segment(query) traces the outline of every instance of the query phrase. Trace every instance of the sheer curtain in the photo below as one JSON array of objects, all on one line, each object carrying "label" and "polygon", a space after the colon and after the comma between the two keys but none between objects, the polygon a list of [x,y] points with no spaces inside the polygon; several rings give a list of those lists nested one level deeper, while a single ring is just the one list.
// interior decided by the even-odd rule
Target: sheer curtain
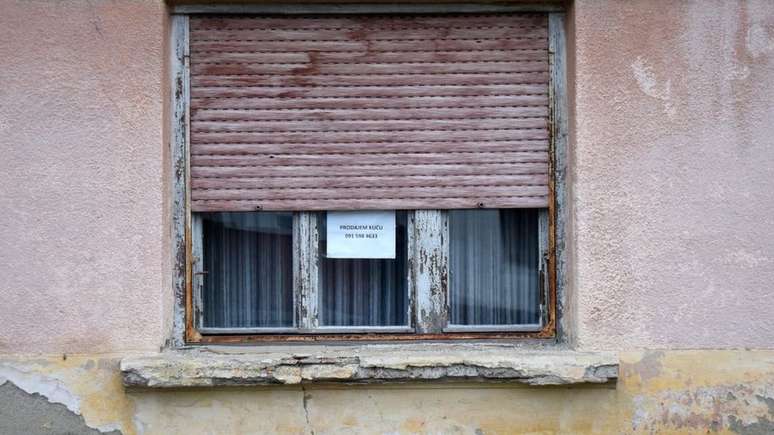
[{"label": "sheer curtain", "polygon": [[398,211],[396,215],[396,259],[340,259],[326,258],[326,218],[324,213],[320,213],[320,299],[321,325],[328,326],[402,326],[408,324],[407,319],[408,300],[407,293],[407,236],[406,229],[407,215],[405,211]]},{"label": "sheer curtain", "polygon": [[450,249],[449,253],[450,323],[458,325],[508,325],[535,324],[539,322],[539,284],[538,209],[502,209],[498,210],[449,210]]},{"label": "sheer curtain", "polygon": [[229,213],[202,213],[203,231],[204,268],[206,272],[203,283],[203,327],[293,327],[293,297],[292,238],[293,214],[281,212],[263,212]]}]

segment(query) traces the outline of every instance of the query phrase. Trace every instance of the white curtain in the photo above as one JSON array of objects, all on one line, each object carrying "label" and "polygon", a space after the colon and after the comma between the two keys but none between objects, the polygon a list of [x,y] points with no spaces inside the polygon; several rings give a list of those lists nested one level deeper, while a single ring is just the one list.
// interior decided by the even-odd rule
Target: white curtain
[{"label": "white curtain", "polygon": [[396,216],[396,259],[325,259],[326,246],[325,233],[325,217],[322,213],[320,229],[321,243],[320,249],[321,263],[320,271],[321,277],[321,324],[327,326],[400,326],[407,325],[407,280],[406,257],[407,253],[406,238],[406,226],[407,216],[405,211],[397,211]]},{"label": "white curtain", "polygon": [[203,327],[293,327],[292,288],[293,284],[292,255],[292,234],[293,216],[291,212],[267,213],[203,213],[203,227],[204,269],[207,273],[203,282]]},{"label": "white curtain", "polygon": [[539,320],[539,285],[538,266],[539,258],[538,235],[538,209],[502,209],[498,210],[453,210],[449,212],[450,249],[449,256],[450,320],[453,325],[507,325],[536,324]]}]

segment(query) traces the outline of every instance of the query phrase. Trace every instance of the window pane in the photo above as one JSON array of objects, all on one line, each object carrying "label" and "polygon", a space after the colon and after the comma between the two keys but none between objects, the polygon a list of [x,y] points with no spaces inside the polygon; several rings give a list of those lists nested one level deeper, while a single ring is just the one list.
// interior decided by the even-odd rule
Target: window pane
[{"label": "window pane", "polygon": [[499,210],[449,210],[450,251],[449,256],[451,323],[457,325],[504,325],[537,324],[539,320],[539,284],[538,209],[503,209]]},{"label": "window pane", "polygon": [[405,211],[396,211],[396,259],[354,259],[326,258],[327,247],[326,232],[326,214],[320,214],[320,283],[320,324],[326,326],[407,326],[407,271],[406,267],[407,247],[407,215]]},{"label": "window pane", "polygon": [[293,327],[292,287],[293,283],[292,246],[293,213],[256,212],[240,213],[202,213],[204,262],[203,301],[203,327]]}]

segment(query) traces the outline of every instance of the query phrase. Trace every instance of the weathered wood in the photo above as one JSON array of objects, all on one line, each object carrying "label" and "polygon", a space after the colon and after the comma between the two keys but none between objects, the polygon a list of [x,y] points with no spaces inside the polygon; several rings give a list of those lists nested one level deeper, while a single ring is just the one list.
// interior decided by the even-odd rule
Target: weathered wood
[{"label": "weathered wood", "polygon": [[[404,85],[420,86],[437,84],[441,81],[455,84],[461,86],[508,84],[515,83],[548,85],[548,72],[493,72],[476,74],[453,73],[441,74],[436,73],[420,74],[406,73],[402,74],[374,75],[363,76],[359,75],[307,75],[294,77],[290,83],[294,86],[318,86],[322,87],[339,86],[391,86]],[[199,75],[192,78],[192,87],[279,86],[285,86],[289,83],[288,76],[264,74],[260,75],[217,76]]]},{"label": "weathered wood", "polygon": [[542,37],[490,37],[477,38],[467,35],[452,39],[437,38],[432,40],[403,38],[397,39],[374,39],[364,40],[342,39],[324,39],[318,38],[307,40],[282,39],[274,40],[257,40],[254,31],[234,34],[211,36],[209,40],[204,34],[200,40],[192,41],[191,49],[194,54],[256,52],[265,52],[272,53],[287,52],[294,53],[342,51],[377,52],[396,51],[412,53],[417,51],[478,50],[544,50],[547,46],[547,39]]},{"label": "weathered wood", "polygon": [[549,264],[549,284],[548,323],[545,330],[554,332],[564,341],[571,341],[567,334],[568,328],[562,327],[566,322],[573,320],[561,315],[568,302],[564,290],[567,286],[567,250],[566,245],[569,216],[567,185],[567,145],[568,125],[567,68],[566,64],[567,54],[565,31],[565,15],[561,13],[550,13],[549,18],[551,68],[551,123],[552,129],[551,140],[553,161],[551,178],[552,198],[549,219],[552,229],[549,235],[549,251],[554,259]]},{"label": "weathered wood", "polygon": [[378,98],[321,98],[317,99],[277,98],[198,99],[195,103],[194,111],[211,110],[327,110],[352,109],[428,109],[428,114],[433,112],[429,109],[442,108],[459,108],[467,110],[484,107],[537,107],[543,109],[547,108],[545,95],[498,95],[496,96],[464,97],[408,97],[396,98],[392,97]]},{"label": "weathered wood", "polygon": [[414,214],[413,225],[410,232],[409,243],[409,256],[412,260],[409,281],[415,298],[414,307],[416,332],[422,334],[441,333],[447,322],[448,274],[448,226],[445,213],[438,210],[416,210]]},{"label": "weathered wood", "polygon": [[203,324],[203,306],[202,293],[207,271],[204,270],[203,224],[203,220],[201,214],[191,214],[191,264],[192,274],[191,279],[192,285],[191,287],[193,303],[193,324],[199,330]]},{"label": "weathered wood", "polygon": [[192,144],[191,155],[242,155],[265,154],[277,155],[288,154],[296,154],[361,153],[365,154],[370,153],[384,154],[389,153],[400,153],[407,154],[406,149],[410,149],[409,153],[432,153],[443,152],[448,153],[471,152],[548,151],[548,140],[498,141],[481,142],[473,141],[441,141],[434,142],[380,142],[308,143],[290,143],[272,144],[248,143]]},{"label": "weathered wood", "polygon": [[536,152],[529,151],[523,152],[499,152],[423,153],[413,152],[408,155],[402,153],[364,154],[351,153],[341,154],[328,153],[312,154],[280,154],[242,155],[238,156],[230,155],[225,156],[215,155],[191,155],[191,165],[199,167],[242,167],[276,165],[320,165],[324,166],[335,165],[350,165],[355,158],[359,165],[384,165],[403,164],[407,159],[411,159],[412,164],[452,164],[469,163],[474,164],[507,162],[520,163],[548,163],[548,154],[547,150]]},{"label": "weathered wood", "polygon": [[[545,186],[547,182],[547,174],[530,174],[526,175],[506,175],[492,176],[488,175],[468,176],[460,176],[454,175],[441,177],[427,176],[385,176],[357,177],[357,186],[364,187],[400,187],[408,184],[419,187],[429,187],[441,185],[452,186],[473,186],[484,185],[491,186],[540,185]],[[192,187],[196,189],[219,189],[282,188],[286,189],[295,188],[319,188],[352,187],[352,180],[347,178],[322,176],[320,177],[304,177],[222,178],[200,178],[192,181]]]},{"label": "weathered wood", "polygon": [[565,2],[560,0],[551,0],[538,3],[517,2],[513,3],[409,3],[345,3],[333,4],[327,3],[319,4],[303,3],[299,4],[287,3],[219,4],[181,4],[172,6],[172,12],[178,14],[275,14],[292,16],[302,14],[416,14],[439,13],[486,13],[563,11]]},{"label": "weathered wood", "polygon": [[229,109],[220,109],[200,110],[192,114],[192,120],[199,125],[206,122],[244,122],[271,121],[292,121],[299,122],[376,120],[389,121],[466,119],[491,118],[542,118],[547,120],[548,112],[546,107],[490,106],[492,107],[469,107],[463,111],[458,108],[438,107],[431,111],[410,108],[402,109],[398,115],[391,109],[354,109],[342,108],[294,110],[250,109],[239,110]]},{"label": "weathered wood", "polygon": [[187,60],[188,56],[188,16],[176,16],[171,19],[170,46],[170,81],[172,88],[170,95],[171,116],[169,118],[169,144],[170,170],[172,175],[171,210],[172,244],[171,248],[173,269],[174,309],[172,319],[172,335],[170,341],[175,347],[183,346],[188,338],[193,325],[191,314],[193,310],[189,277],[191,272],[188,254],[189,235],[188,230],[189,204],[187,195],[189,182],[188,159],[188,146],[189,142],[188,129],[188,104],[189,76]]},{"label": "weathered wood", "polygon": [[[319,324],[319,232],[317,214],[308,212],[299,212],[294,216],[294,276],[296,319],[297,326],[306,330],[316,329]],[[256,206],[250,209],[255,210]]]},{"label": "weathered wood", "polygon": [[393,98],[426,96],[430,97],[449,96],[481,96],[511,94],[530,95],[547,95],[547,84],[512,84],[459,86],[447,83],[443,84],[418,86],[414,85],[404,86],[400,85],[392,86],[356,86],[348,85],[328,87],[291,86],[279,87],[246,87],[192,88],[191,97],[196,99],[213,98],[322,98],[375,98],[388,97]]},{"label": "weathered wood", "polygon": [[444,164],[422,165],[409,164],[393,165],[372,165],[368,166],[360,165],[336,166],[275,166],[253,167],[191,167],[193,178],[254,177],[281,176],[302,177],[333,176],[345,177],[350,176],[382,176],[388,174],[394,176],[415,175],[419,174],[427,176],[468,175],[491,175],[544,174],[548,172],[545,163],[506,163],[468,164]]},{"label": "weathered wood", "polygon": [[428,32],[439,31],[445,34],[449,28],[456,30],[470,30],[478,27],[511,28],[509,29],[537,28],[546,33],[546,14],[535,13],[508,14],[508,22],[503,21],[503,14],[467,14],[419,15],[391,15],[364,17],[360,16],[330,16],[317,19],[301,16],[288,17],[258,16],[224,16],[194,17],[191,22],[191,31],[196,36],[199,31],[221,31],[225,29],[243,29],[261,32],[276,31],[292,31],[299,29],[310,31],[318,31],[322,29],[330,29],[351,37],[351,32],[366,29],[370,32],[384,29],[397,30],[413,29]]},{"label": "weathered wood", "polygon": [[[287,17],[192,17],[192,85],[191,166],[195,210],[295,209],[397,208],[502,207],[546,206],[548,197],[549,81],[548,23],[546,14],[466,14],[458,15]],[[479,176],[480,184],[444,184],[445,176]],[[534,176],[530,183],[491,181],[495,176]],[[362,185],[363,177],[390,177],[391,186]],[[325,186],[309,185],[310,176],[340,179]],[[244,179],[264,179],[285,177],[264,185],[252,185]],[[411,185],[412,177],[438,177],[419,185]],[[207,179],[218,179],[217,184],[197,183]]]},{"label": "weathered wood", "polygon": [[437,204],[442,203],[449,208],[462,209],[485,208],[543,208],[548,200],[547,196],[516,196],[510,195],[505,197],[486,197],[478,196],[474,198],[441,197],[423,198],[376,198],[366,199],[336,198],[323,200],[317,199],[247,200],[201,200],[192,202],[192,210],[198,212],[229,210],[236,211],[250,211],[263,210],[267,211],[300,210],[320,211],[325,210],[353,210],[414,209],[418,210],[425,209],[432,210],[437,208]]},{"label": "weathered wood", "polygon": [[442,62],[412,62],[408,56],[406,61],[385,63],[352,62],[329,62],[325,63],[315,62],[244,64],[192,63],[192,73],[196,75],[229,75],[252,74],[285,74],[291,76],[299,76],[325,74],[357,74],[361,75],[384,74],[404,74],[408,71],[415,73],[476,73],[505,72],[510,71],[515,73],[526,72],[542,72],[547,70],[548,62],[537,60],[511,61],[478,61],[464,62],[460,61],[452,63]]},{"label": "weathered wood", "polygon": [[504,117],[459,118],[437,119],[432,118],[404,119],[398,118],[394,119],[338,120],[283,120],[279,121],[259,120],[219,121],[201,121],[195,122],[196,127],[191,133],[276,133],[309,131],[314,132],[355,132],[378,131],[403,131],[418,128],[417,124],[421,121],[421,130],[466,130],[499,129],[505,126],[509,129],[535,129],[546,130],[548,125],[547,119],[542,117]]},{"label": "weathered wood", "polygon": [[313,40],[322,41],[361,40],[367,34],[369,40],[382,41],[424,40],[431,39],[447,40],[460,39],[469,40],[473,38],[488,39],[517,38],[547,41],[546,29],[522,28],[508,26],[492,27],[458,27],[445,30],[395,28],[391,29],[381,28],[371,28],[367,26],[355,29],[321,28],[305,30],[301,29],[271,30],[243,29],[208,30],[194,33],[191,36],[202,42],[214,42],[218,41],[229,42],[257,42],[286,40],[302,43]]},{"label": "weathered wood", "polygon": [[[290,188],[240,189],[196,189],[193,193],[192,201],[211,200],[275,200],[301,198],[314,198],[320,200],[345,197],[351,199],[389,198],[391,197],[411,199],[416,198],[437,198],[441,200],[451,192],[448,186],[428,187],[403,186],[390,188],[370,187],[361,187],[314,188]],[[548,196],[548,190],[546,186],[531,186],[519,185],[517,186],[483,186],[487,191],[487,195],[498,196]],[[460,198],[476,198],[481,196],[482,186],[454,186],[453,196]]]},{"label": "weathered wood", "polygon": [[[544,129],[505,128],[491,129],[482,128],[458,129],[421,129],[415,129],[330,131],[320,130],[310,130],[264,133],[222,132],[213,133],[209,132],[199,132],[191,138],[192,143],[197,144],[232,143],[274,143],[278,144],[289,143],[309,143],[310,139],[319,144],[357,141],[370,142],[390,142],[397,139],[408,138],[418,141],[429,141],[441,138],[451,142],[458,141],[469,141],[483,137],[487,140],[502,141],[525,140],[548,140],[548,132]],[[351,163],[357,164],[355,160]]]},{"label": "weathered wood", "polygon": [[330,51],[276,52],[253,51],[249,52],[213,52],[206,54],[206,64],[304,64],[312,62],[323,64],[337,62],[357,62],[365,59],[369,63],[389,63],[404,62],[408,60],[412,62],[442,62],[446,63],[463,62],[495,62],[518,61],[547,61],[547,53],[543,50],[434,50],[422,51],[418,50],[406,51],[377,51],[364,49],[360,50]]}]

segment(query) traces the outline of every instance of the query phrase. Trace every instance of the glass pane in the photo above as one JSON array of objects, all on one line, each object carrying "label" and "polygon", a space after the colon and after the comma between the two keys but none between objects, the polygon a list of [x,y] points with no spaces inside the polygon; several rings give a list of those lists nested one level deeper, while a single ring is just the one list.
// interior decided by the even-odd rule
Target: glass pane
[{"label": "glass pane", "polygon": [[451,323],[457,325],[506,325],[537,324],[539,320],[539,282],[538,209],[503,209],[499,210],[449,210],[450,251],[449,256]]},{"label": "glass pane", "polygon": [[407,293],[407,213],[403,211],[396,211],[396,259],[354,259],[326,258],[327,247],[326,232],[326,216],[323,212],[320,216],[320,288],[320,324],[324,326],[404,326],[408,324],[407,319],[408,300]]},{"label": "glass pane", "polygon": [[204,262],[203,301],[203,327],[293,327],[292,287],[293,283],[292,244],[293,214],[280,212],[256,212],[230,213],[202,213]]}]

